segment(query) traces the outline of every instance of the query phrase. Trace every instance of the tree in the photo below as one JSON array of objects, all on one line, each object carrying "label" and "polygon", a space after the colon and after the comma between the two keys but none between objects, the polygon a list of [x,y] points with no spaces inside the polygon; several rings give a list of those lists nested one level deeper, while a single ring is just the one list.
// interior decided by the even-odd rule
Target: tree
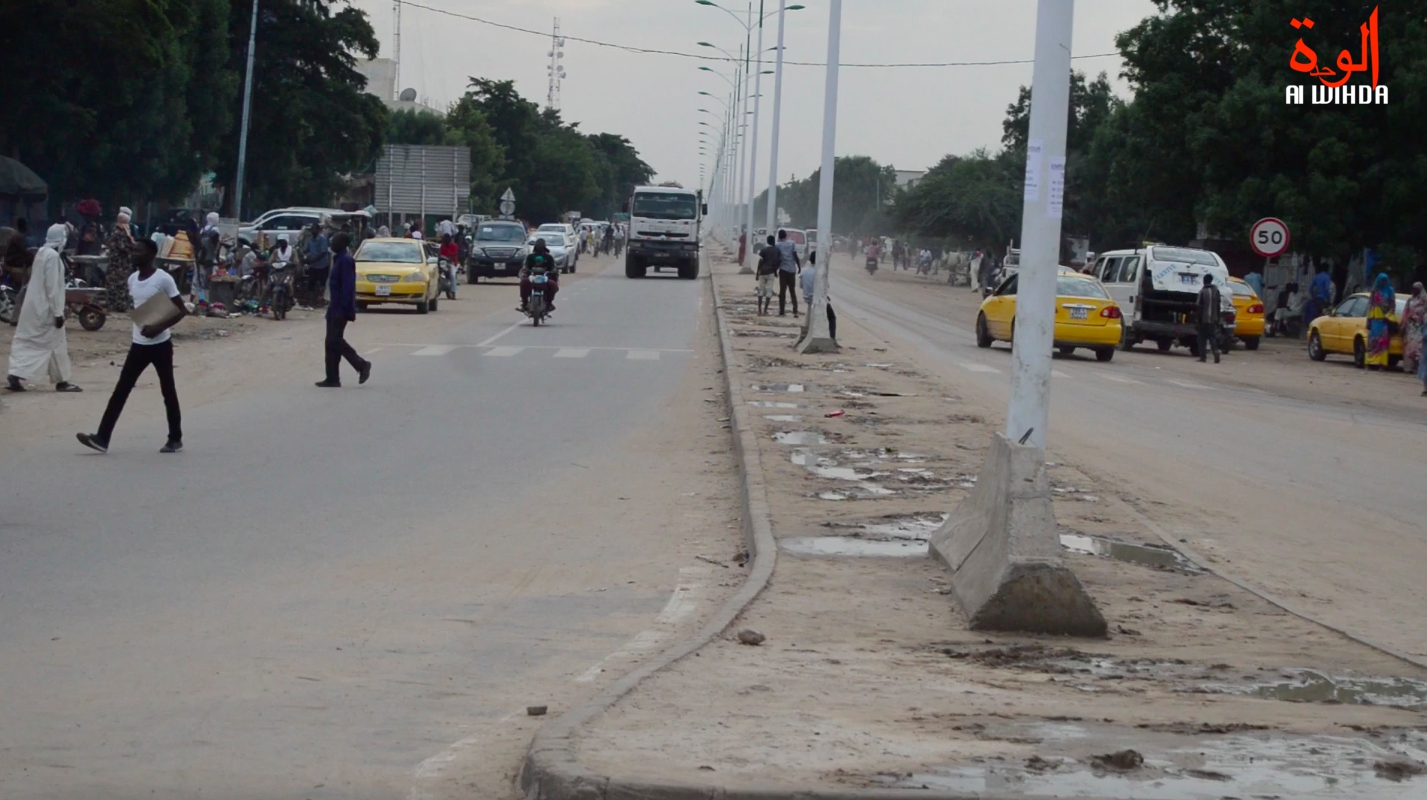
[{"label": "tree", "polygon": [[386,131],[386,143],[417,146],[428,145],[447,145],[456,144],[457,136],[453,136],[446,118],[438,114],[410,109],[402,109],[390,113]]},{"label": "tree", "polygon": [[505,152],[497,140],[494,130],[469,93],[455,104],[444,120],[448,130],[446,141],[468,147],[471,154],[471,207],[475,209],[494,209],[503,190],[498,184],[506,169]]},{"label": "tree", "polygon": [[[380,47],[365,13],[346,5],[333,12],[334,0],[262,0],[259,15],[245,181],[245,211],[295,204],[327,205],[342,186],[343,176],[367,169],[378,155],[387,127],[387,110],[378,98],[364,93],[365,79],[355,70],[356,56],[375,57]],[[246,62],[251,0],[231,0],[228,63],[235,69]],[[224,138],[218,175],[224,186],[232,186],[236,171],[239,131],[232,125]]]},{"label": "tree", "polygon": [[979,249],[1002,249],[1020,233],[1024,163],[1023,151],[1007,149],[993,156],[983,148],[965,156],[947,156],[916,185],[900,197],[894,211],[895,220],[901,230],[922,236],[963,239]]},{"label": "tree", "polygon": [[590,209],[590,213],[597,218],[607,218],[622,208],[637,186],[649,184],[655,174],[654,169],[640,158],[639,153],[627,138],[613,134],[602,133],[591,135],[589,139],[604,177],[602,181],[604,188],[602,195]]},{"label": "tree", "polygon": [[[896,170],[890,166],[883,166],[867,156],[838,157],[835,161],[835,187],[833,205],[833,230],[844,235],[882,235],[891,231],[885,210],[896,197]],[[790,216],[792,226],[807,229],[816,228],[821,175],[820,168],[806,179],[793,181],[779,188],[778,205]],[[754,208],[755,223],[766,218],[767,191],[756,197]]]}]

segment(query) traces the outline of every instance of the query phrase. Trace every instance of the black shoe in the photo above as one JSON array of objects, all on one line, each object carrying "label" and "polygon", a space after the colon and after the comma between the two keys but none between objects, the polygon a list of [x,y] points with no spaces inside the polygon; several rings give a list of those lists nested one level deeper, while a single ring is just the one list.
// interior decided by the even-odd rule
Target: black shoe
[{"label": "black shoe", "polygon": [[359,385],[365,384],[370,379],[372,368],[372,363],[368,360],[363,367],[359,371]]},{"label": "black shoe", "polygon": [[1220,362],[1220,357],[1216,355],[1214,359],[1214,364],[1219,364]]},{"label": "black shoe", "polygon": [[80,443],[102,454],[107,452],[107,443],[102,442],[98,439],[97,434],[78,433],[77,438]]},{"label": "black shoe", "polygon": [[55,391],[62,393],[77,393],[83,391],[81,387],[68,382],[63,381],[55,385]]},{"label": "black shoe", "polygon": [[315,386],[319,388],[340,388],[341,386],[340,382],[325,380],[316,383]]},{"label": "black shoe", "polygon": [[6,387],[7,390],[11,392],[23,392],[28,391],[22,384],[20,379],[14,376],[8,376],[8,381]]},{"label": "black shoe", "polygon": [[183,445],[181,440],[169,440],[160,450],[159,452],[165,454],[169,454],[182,452]]}]

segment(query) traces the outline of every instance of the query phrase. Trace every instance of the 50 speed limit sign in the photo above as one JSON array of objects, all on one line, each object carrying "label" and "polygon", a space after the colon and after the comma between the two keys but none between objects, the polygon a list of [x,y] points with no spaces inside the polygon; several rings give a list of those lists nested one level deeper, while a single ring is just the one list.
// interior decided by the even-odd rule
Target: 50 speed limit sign
[{"label": "50 speed limit sign", "polygon": [[1286,251],[1289,247],[1290,237],[1288,226],[1282,220],[1270,217],[1259,220],[1251,227],[1250,241],[1252,249],[1260,256],[1267,258],[1275,257]]}]

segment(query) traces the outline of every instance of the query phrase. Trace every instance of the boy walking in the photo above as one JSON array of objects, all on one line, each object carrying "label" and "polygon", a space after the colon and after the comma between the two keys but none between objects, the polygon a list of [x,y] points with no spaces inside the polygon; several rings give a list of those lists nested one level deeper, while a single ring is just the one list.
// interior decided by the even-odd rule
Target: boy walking
[{"label": "boy walking", "polygon": [[771,309],[771,302],[774,295],[774,282],[779,271],[780,253],[776,246],[774,237],[770,233],[767,237],[767,246],[760,251],[756,279],[757,283],[758,315],[763,316],[768,314]]}]

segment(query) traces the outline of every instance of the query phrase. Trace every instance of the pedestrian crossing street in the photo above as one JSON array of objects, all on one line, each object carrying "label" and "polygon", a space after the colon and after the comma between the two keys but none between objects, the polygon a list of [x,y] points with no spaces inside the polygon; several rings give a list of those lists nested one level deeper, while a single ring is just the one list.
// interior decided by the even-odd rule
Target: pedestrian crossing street
[{"label": "pedestrian crossing street", "polygon": [[512,346],[448,344],[387,343],[360,348],[363,353],[383,353],[391,355],[403,355],[421,358],[437,358],[459,353],[473,352],[482,358],[503,359],[530,358],[572,360],[596,358],[641,362],[658,362],[668,357],[686,356],[692,354],[692,350],[680,349],[597,347],[531,346]]}]

